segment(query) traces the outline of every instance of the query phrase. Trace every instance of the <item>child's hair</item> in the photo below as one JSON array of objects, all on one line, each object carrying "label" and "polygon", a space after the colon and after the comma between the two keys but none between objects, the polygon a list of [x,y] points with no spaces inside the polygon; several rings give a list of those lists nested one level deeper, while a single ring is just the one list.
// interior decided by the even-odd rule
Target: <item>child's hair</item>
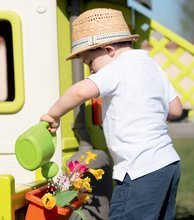
[{"label": "child's hair", "polygon": [[128,47],[133,48],[133,42],[132,41],[128,41],[126,42],[119,42],[111,44],[113,47],[117,48]]},{"label": "child's hair", "polygon": [[[120,42],[109,44],[106,45],[111,45],[112,46],[116,49],[120,48],[127,47],[133,48],[133,42],[129,41],[125,42]],[[86,51],[92,51],[99,50],[103,49],[103,46],[99,47],[92,49]],[[105,44],[104,46],[106,46]],[[78,56],[79,58],[79,55]]]}]

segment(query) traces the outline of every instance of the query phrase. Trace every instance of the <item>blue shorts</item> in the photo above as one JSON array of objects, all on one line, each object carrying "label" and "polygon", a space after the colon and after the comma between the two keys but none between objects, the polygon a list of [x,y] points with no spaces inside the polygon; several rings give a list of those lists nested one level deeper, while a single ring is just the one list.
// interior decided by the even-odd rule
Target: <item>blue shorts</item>
[{"label": "blue shorts", "polygon": [[176,197],[177,189],[180,177],[180,162],[175,162],[163,168],[139,178],[132,181],[127,174],[122,182],[118,181],[114,189],[111,201],[111,204],[109,216],[109,220],[174,220],[175,216],[176,208]]}]

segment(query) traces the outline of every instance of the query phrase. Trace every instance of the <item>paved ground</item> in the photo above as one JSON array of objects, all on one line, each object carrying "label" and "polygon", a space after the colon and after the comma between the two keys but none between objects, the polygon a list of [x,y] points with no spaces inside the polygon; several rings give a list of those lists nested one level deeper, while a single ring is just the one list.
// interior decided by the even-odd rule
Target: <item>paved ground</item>
[{"label": "paved ground", "polygon": [[194,122],[175,122],[171,123],[168,123],[168,125],[169,135],[170,135],[172,139],[194,139]]}]

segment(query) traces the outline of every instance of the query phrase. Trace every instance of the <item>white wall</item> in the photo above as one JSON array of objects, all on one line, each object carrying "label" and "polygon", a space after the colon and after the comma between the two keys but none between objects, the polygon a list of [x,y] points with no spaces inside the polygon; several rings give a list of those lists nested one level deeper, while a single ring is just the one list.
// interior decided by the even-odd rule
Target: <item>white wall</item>
[{"label": "white wall", "polygon": [[[59,95],[58,63],[56,13],[56,1],[54,0],[5,0],[0,0],[0,11],[14,11],[20,16],[22,23],[23,52],[25,87],[25,103],[23,108],[18,113],[12,114],[0,114],[0,174],[10,174],[14,175],[17,184],[24,184],[35,179],[35,172],[31,172],[24,169],[17,162],[15,155],[15,142],[18,136],[26,130],[38,122],[41,115],[47,112],[49,107],[56,99]],[[58,145],[54,157],[56,162],[61,166],[61,145],[60,130],[58,130]]]}]

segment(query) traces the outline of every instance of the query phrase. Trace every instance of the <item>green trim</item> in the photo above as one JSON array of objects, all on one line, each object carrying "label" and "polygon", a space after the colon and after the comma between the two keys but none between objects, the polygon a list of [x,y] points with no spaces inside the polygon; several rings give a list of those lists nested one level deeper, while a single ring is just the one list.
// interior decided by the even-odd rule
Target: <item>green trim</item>
[{"label": "green trim", "polygon": [[14,177],[11,175],[0,175],[0,192],[1,196],[0,203],[0,215],[1,219],[10,219],[10,220],[14,219],[14,213],[12,201],[12,197],[15,190],[15,186]]},{"label": "green trim", "polygon": [[20,17],[14,12],[10,11],[0,11],[0,19],[9,21],[11,24],[12,29],[13,49],[14,72],[15,88],[15,100],[11,101],[0,102],[0,113],[8,114],[9,113],[15,113],[22,109],[22,108],[24,104],[25,97],[24,96],[24,83],[23,62],[22,41],[22,30]]},{"label": "green trim", "polygon": [[[71,53],[71,41],[70,26],[69,17],[67,13],[67,1],[61,0],[57,0],[57,23],[58,33],[57,31],[58,37],[58,48],[59,70],[59,77],[60,91],[60,95],[62,95],[72,84],[72,66],[71,61],[67,61],[65,60],[67,56]],[[78,148],[79,144],[77,139],[72,128],[72,126],[74,123],[74,113],[75,112],[71,111],[69,113],[62,117],[61,124],[61,129],[62,147],[63,151],[68,151],[72,149],[75,151]]]}]

